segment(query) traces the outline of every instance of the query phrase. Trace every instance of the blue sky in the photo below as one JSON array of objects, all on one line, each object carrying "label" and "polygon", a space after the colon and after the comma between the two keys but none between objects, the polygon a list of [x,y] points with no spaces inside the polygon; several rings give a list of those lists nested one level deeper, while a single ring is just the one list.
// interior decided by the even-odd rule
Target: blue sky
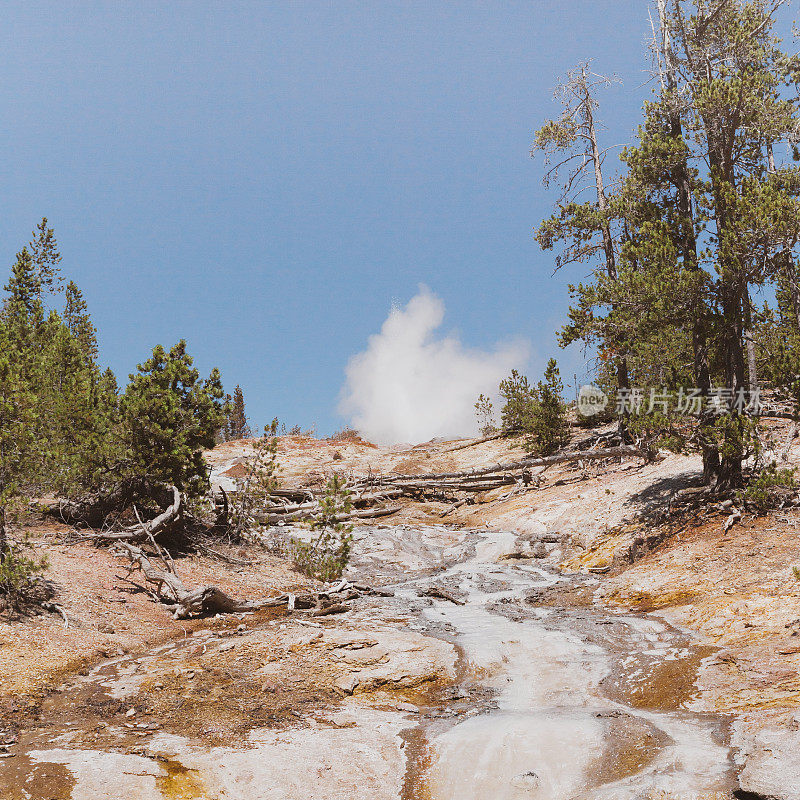
[{"label": "blue sky", "polygon": [[257,425],[274,416],[329,432],[343,423],[335,411],[347,361],[379,330],[393,301],[406,303],[424,282],[446,304],[445,324],[470,347],[489,349],[498,341],[521,336],[532,341],[531,375],[556,353],[569,377],[582,361],[577,353],[557,354],[554,333],[566,314],[568,281],[581,277],[579,271],[552,276],[552,255],[540,251],[531,233],[554,199],[541,185],[542,163],[528,156],[534,128],[557,110],[550,95],[558,77],[581,59],[592,57],[597,71],[616,73],[625,81],[602,98],[608,143],[629,141],[646,88],[647,3],[637,0],[532,0],[528,2],[96,2],[42,3],[26,1],[4,3],[2,83],[0,254],[8,265],[44,214],[57,231],[65,273],[82,287],[100,333],[101,357],[123,380],[157,343],[170,344],[184,336],[202,371],[219,365],[227,387],[242,384],[250,413]]}]

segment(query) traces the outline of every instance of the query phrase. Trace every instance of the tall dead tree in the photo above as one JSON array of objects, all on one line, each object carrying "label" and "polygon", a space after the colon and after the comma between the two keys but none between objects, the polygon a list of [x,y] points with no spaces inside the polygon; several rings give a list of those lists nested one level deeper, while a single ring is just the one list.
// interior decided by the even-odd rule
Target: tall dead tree
[{"label": "tall dead tree", "polygon": [[[539,227],[536,237],[543,249],[551,249],[559,241],[562,251],[556,259],[556,269],[570,262],[584,262],[598,258],[610,280],[617,281],[616,247],[612,226],[613,212],[609,198],[603,170],[605,159],[612,147],[602,148],[599,142],[596,111],[599,106],[596,96],[599,89],[612,85],[613,79],[590,71],[588,62],[567,73],[566,79],[556,88],[555,97],[564,109],[557,119],[547,121],[536,133],[532,154],[543,151],[549,167],[544,176],[545,186],[557,183],[560,187],[556,213]],[[627,359],[625,352],[613,354],[618,390],[625,391],[630,388]],[[580,202],[580,196],[587,190],[593,191],[596,200],[589,204]],[[620,419],[620,433],[627,439],[624,414]]]}]

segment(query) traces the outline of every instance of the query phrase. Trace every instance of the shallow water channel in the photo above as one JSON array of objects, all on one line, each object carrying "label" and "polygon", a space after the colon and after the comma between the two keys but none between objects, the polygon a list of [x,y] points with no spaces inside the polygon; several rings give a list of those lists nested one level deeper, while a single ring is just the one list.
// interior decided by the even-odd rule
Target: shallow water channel
[{"label": "shallow water channel", "polygon": [[[97,800],[108,798],[216,798],[220,800],[389,798],[450,800],[693,799],[730,798],[736,784],[725,719],[690,711],[695,674],[710,651],[655,616],[612,613],[590,602],[598,578],[564,578],[541,560],[506,557],[520,550],[514,532],[457,531],[441,526],[384,526],[358,528],[350,574],[362,581],[393,588],[394,597],[356,599],[354,612],[306,625],[317,636],[368,634],[374,629],[450,643],[456,669],[440,691],[394,707],[371,703],[367,693],[348,695],[330,713],[305,707],[294,725],[277,729],[255,727],[242,741],[222,743],[177,734],[162,723],[109,720],[91,746],[81,727],[80,705],[91,695],[125,699],[139,692],[157,663],[179,664],[197,652],[230,647],[220,636],[197,637],[103,663],[50,698],[31,731],[22,731],[12,757],[0,761],[2,798]],[[253,637],[287,621],[258,621]],[[423,596],[434,585],[452,599]],[[582,601],[560,601],[575,586]]]}]

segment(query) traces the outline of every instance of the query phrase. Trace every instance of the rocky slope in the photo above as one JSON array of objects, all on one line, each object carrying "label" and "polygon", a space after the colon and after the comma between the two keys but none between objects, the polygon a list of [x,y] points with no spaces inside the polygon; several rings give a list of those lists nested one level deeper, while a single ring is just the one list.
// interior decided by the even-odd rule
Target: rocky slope
[{"label": "rocky slope", "polygon": [[[698,478],[698,459],[671,455],[654,464],[615,460],[538,469],[530,486],[492,489],[465,505],[408,502],[382,525],[358,528],[349,575],[393,588],[394,598],[363,597],[345,614],[316,621],[282,611],[208,621],[177,622],[125,583],[117,559],[66,539],[63,528],[38,529],[39,548],[50,553],[70,627],[57,616],[0,623],[0,692],[5,709],[0,736],[0,796],[13,798],[198,797],[211,798],[474,797],[479,774],[497,798],[729,798],[738,790],[742,797],[800,798],[800,587],[790,568],[800,558],[799,515],[792,507],[722,529],[728,511],[711,506],[673,517],[663,514],[672,496]],[[285,485],[318,486],[332,473],[456,471],[519,457],[525,452],[513,442],[494,441],[457,449],[459,442],[437,442],[391,451],[360,442],[283,437],[278,451]],[[308,581],[268,553],[228,553],[257,563],[238,567],[211,557],[182,559],[178,567],[187,585],[215,582],[233,593],[255,597],[301,588]],[[235,441],[209,452],[215,482],[231,489],[251,446]],[[559,766],[558,737],[581,744],[565,773]],[[488,765],[478,768],[490,742],[502,747]],[[508,762],[502,742],[519,755]]]}]

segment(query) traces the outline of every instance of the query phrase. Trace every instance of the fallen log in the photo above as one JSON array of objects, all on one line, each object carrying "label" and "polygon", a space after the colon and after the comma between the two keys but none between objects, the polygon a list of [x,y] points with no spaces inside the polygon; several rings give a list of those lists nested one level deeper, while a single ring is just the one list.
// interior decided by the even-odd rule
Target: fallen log
[{"label": "fallen log", "polygon": [[129,573],[138,568],[142,571],[147,582],[155,587],[155,591],[176,619],[184,619],[194,614],[239,613],[258,610],[267,606],[282,605],[286,600],[279,602],[283,598],[272,598],[260,601],[239,600],[230,596],[216,586],[209,586],[194,590],[187,590],[180,578],[172,571],[156,567],[141,549],[126,542],[118,542],[117,546],[128,558],[131,563]]},{"label": "fallen log", "polygon": [[153,519],[147,522],[138,521],[137,526],[132,526],[116,531],[109,531],[92,534],[87,534],[82,538],[110,541],[141,541],[153,538],[158,533],[174,521],[180,515],[182,507],[182,497],[180,491],[174,486],[169,487],[172,494],[172,502],[164,511]]},{"label": "fallen log", "polygon": [[418,596],[423,596],[446,600],[457,605],[466,605],[465,601],[458,598],[451,593],[438,587],[433,586],[418,592]]},{"label": "fallen log", "polygon": [[322,616],[351,610],[345,603],[364,594],[385,597],[394,596],[392,591],[359,584],[355,585],[345,580],[316,592],[286,593],[274,597],[253,601],[233,598],[217,586],[208,586],[189,591],[175,572],[171,562],[167,563],[167,569],[159,569],[142,549],[127,542],[119,542],[115,545],[130,562],[129,575],[136,569],[140,569],[147,583],[154,587],[151,595],[163,603],[176,619],[184,619],[194,615],[200,615],[249,612],[265,608],[286,606],[290,612],[296,609],[311,610],[313,616]]},{"label": "fallen log", "polygon": [[[385,507],[352,511],[346,514],[340,514],[335,517],[335,522],[345,522],[354,519],[373,519],[391,515],[402,509],[399,505],[392,507]],[[271,524],[284,523],[314,519],[314,511],[297,511],[286,514],[272,513],[257,516],[257,520],[262,523]]]},{"label": "fallen log", "polygon": [[442,518],[448,516],[459,508],[468,503],[468,499],[462,499],[451,506],[439,515]]},{"label": "fallen log", "polygon": [[[309,502],[291,505],[279,503],[267,505],[260,509],[259,513],[265,515],[275,514],[280,515],[298,514],[318,512],[321,508],[319,500],[314,500]],[[360,506],[396,498],[402,496],[403,492],[401,488],[394,488],[366,494],[353,494],[351,501],[354,506]]]},{"label": "fallen log", "polygon": [[439,480],[435,479],[411,482],[393,483],[392,485],[402,489],[406,492],[421,491],[433,489],[446,489],[478,492],[491,490],[502,486],[514,484],[516,480],[513,475],[505,475],[489,480],[485,478],[476,479],[472,478],[466,479]]},{"label": "fallen log", "polygon": [[545,466],[571,461],[586,460],[593,460],[620,457],[636,457],[647,458],[646,452],[633,445],[612,447],[599,450],[564,452],[554,454],[550,456],[529,458],[511,462],[497,463],[490,466],[459,472],[416,475],[401,474],[393,475],[385,475],[377,481],[374,477],[369,479],[374,483],[379,483],[391,485],[424,481],[439,481],[490,475],[495,473],[519,470],[526,467]]},{"label": "fallen log", "polygon": [[394,597],[394,592],[391,590],[359,584],[354,584],[354,587],[363,594],[385,597]]},{"label": "fallen log", "polygon": [[342,603],[337,603],[328,606],[315,609],[311,612],[311,616],[318,617],[347,612],[351,610],[350,607]]},{"label": "fallen log", "polygon": [[506,431],[499,431],[499,432],[480,438],[472,440],[444,450],[441,452],[446,453],[455,452],[475,446],[483,443],[514,435],[510,432]]}]

